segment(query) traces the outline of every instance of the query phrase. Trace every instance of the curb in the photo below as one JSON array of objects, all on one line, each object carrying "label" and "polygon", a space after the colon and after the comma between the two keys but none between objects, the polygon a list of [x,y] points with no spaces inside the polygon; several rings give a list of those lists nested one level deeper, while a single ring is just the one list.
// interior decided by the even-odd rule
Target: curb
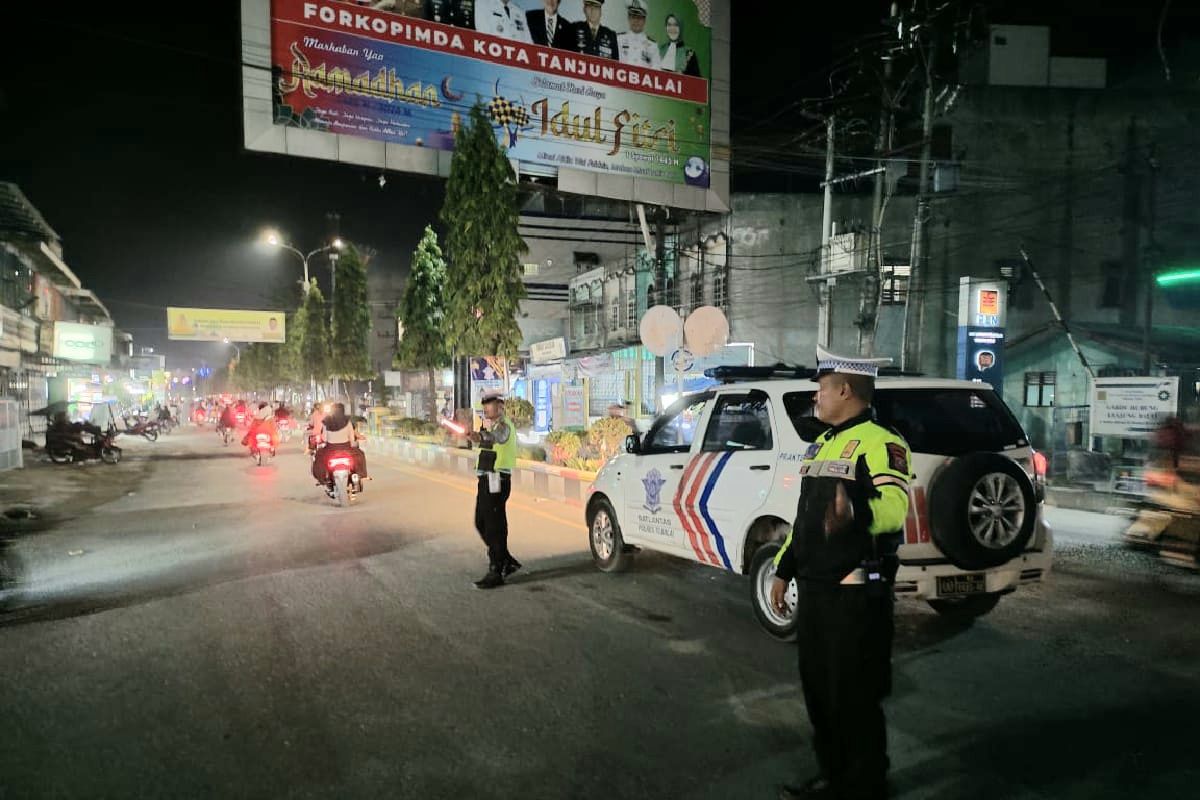
[{"label": "curb", "polygon": [[[597,474],[520,459],[512,474],[513,488],[525,494],[580,507],[585,504],[590,486],[594,481]],[[477,451],[398,439],[373,438],[371,442],[371,449],[397,458],[409,464],[436,471],[465,476],[473,476]]]}]

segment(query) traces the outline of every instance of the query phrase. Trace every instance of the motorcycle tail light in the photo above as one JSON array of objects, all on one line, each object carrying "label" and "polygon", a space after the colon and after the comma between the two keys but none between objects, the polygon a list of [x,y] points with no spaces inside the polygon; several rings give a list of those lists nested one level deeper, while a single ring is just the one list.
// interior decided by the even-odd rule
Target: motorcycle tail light
[{"label": "motorcycle tail light", "polygon": [[271,437],[267,434],[258,434],[256,437],[257,442],[261,444],[270,444]]},{"label": "motorcycle tail light", "polygon": [[352,459],[347,457],[338,457],[334,458],[331,458],[328,462],[329,469],[335,469],[340,467],[349,468],[352,464]]}]

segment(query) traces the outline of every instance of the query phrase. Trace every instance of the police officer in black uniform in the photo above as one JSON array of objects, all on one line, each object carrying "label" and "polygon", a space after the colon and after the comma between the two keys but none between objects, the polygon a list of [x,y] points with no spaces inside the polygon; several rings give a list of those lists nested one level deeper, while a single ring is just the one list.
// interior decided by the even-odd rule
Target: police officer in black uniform
[{"label": "police officer in black uniform", "polygon": [[619,46],[616,32],[601,24],[603,0],[584,0],[584,8],[585,20],[575,23],[572,31],[574,48],[579,53],[615,60],[619,60]]},{"label": "police officer in black uniform", "polygon": [[771,601],[779,612],[787,613],[786,589],[793,578],[797,585],[797,631],[800,675],[807,710],[814,729],[813,743],[820,773],[805,785],[780,787],[779,798],[835,798],[839,800],[880,800],[887,797],[886,723],[881,703],[891,689],[892,583],[898,567],[897,552],[909,504],[910,452],[900,435],[876,423],[871,405],[877,368],[891,359],[861,359],[836,356],[819,347],[815,416],[825,427],[800,461],[801,495],[793,528],[777,557]]}]

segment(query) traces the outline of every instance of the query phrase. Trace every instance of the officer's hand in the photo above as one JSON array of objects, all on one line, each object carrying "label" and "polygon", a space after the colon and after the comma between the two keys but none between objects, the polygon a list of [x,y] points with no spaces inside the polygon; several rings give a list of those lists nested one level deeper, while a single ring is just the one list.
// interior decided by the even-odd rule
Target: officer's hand
[{"label": "officer's hand", "polygon": [[779,612],[785,614],[789,612],[786,596],[789,582],[781,578],[775,577],[772,584],[770,599],[772,607]]}]

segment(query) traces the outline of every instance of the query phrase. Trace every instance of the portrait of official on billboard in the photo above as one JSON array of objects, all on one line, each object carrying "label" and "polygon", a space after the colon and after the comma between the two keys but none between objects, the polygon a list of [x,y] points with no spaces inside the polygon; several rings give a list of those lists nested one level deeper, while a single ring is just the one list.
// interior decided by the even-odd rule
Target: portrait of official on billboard
[{"label": "portrait of official on billboard", "polygon": [[271,41],[274,119],[277,124],[441,150],[453,150],[454,138],[474,104],[481,103],[510,159],[551,170],[561,167],[709,187],[712,35],[708,0],[384,0],[372,3],[302,0],[271,0]]}]

